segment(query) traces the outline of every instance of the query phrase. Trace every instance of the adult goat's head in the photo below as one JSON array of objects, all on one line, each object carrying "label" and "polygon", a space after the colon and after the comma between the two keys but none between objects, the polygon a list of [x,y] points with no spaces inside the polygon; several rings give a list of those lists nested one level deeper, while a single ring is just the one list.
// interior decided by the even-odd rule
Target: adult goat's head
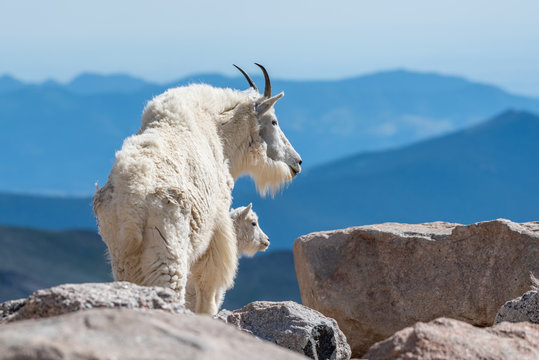
[{"label": "adult goat's head", "polygon": [[258,125],[258,133],[263,151],[264,149],[263,159],[256,158],[251,165],[252,175],[261,193],[265,193],[268,189],[275,193],[280,187],[284,183],[293,179],[301,170],[302,159],[287,139],[280,127],[275,113],[274,104],[285,94],[282,92],[272,97],[271,90],[271,82],[268,74],[265,68],[259,64],[255,64],[262,69],[265,80],[264,94],[260,94],[255,84],[246,72],[238,66],[234,65],[246,78],[251,88],[255,90],[257,95],[254,99],[253,103]]}]

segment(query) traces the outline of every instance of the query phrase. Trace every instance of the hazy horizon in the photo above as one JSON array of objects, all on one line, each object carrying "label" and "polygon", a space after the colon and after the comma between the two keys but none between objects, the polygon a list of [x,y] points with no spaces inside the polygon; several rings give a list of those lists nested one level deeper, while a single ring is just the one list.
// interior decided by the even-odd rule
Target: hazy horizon
[{"label": "hazy horizon", "polygon": [[518,2],[477,0],[472,3],[461,0],[445,3],[415,0],[400,4],[386,0],[375,3],[339,0],[331,2],[295,2],[273,1],[271,5],[234,0],[225,3],[208,1],[185,3],[168,0],[151,3],[121,0],[112,3],[101,0],[85,3],[52,0],[46,3],[34,1],[0,3],[0,12],[4,15],[0,24],[0,74],[9,74],[24,81],[39,82],[49,79],[65,82],[83,72],[106,74],[125,73],[153,82],[163,83],[192,74],[218,73],[230,76],[237,75],[232,63],[247,67],[256,61],[265,64],[274,78],[293,80],[323,80],[348,78],[389,69],[398,69],[456,75],[478,82],[494,84],[516,94],[539,96],[539,47],[531,45],[539,43],[539,28],[536,24],[539,2],[528,0]]},{"label": "hazy horizon", "polygon": [[[24,84],[41,85],[51,82],[57,83],[63,86],[67,85],[83,75],[93,75],[106,77],[117,76],[126,76],[152,84],[164,86],[191,77],[210,75],[216,75],[231,78],[241,78],[242,74],[233,74],[218,72],[195,72],[187,74],[183,76],[174,76],[169,79],[161,81],[149,79],[139,75],[126,72],[112,72],[82,71],[71,77],[63,80],[52,78],[46,78],[42,80],[26,80],[9,73],[0,73],[0,78],[8,76],[24,83]],[[436,75],[444,77],[452,77],[462,79],[471,83],[488,85],[496,87],[510,94],[534,98],[539,98],[539,94],[533,95],[516,92],[501,85],[496,83],[476,79],[452,73],[447,73],[435,71],[424,71],[406,68],[390,68],[343,77],[294,79],[272,76],[272,80],[291,82],[336,82],[380,74],[402,71],[412,73],[428,75]],[[254,78],[263,76],[257,73],[260,69],[251,67],[251,63],[243,67],[252,71],[247,71]]]}]

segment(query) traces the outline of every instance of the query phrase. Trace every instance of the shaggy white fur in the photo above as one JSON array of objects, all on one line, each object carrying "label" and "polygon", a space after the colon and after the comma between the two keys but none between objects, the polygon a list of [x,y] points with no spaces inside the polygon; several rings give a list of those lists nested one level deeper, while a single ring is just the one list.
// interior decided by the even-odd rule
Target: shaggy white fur
[{"label": "shaggy white fur", "polygon": [[[240,207],[231,211],[230,215],[233,221],[236,237],[237,251],[238,257],[241,255],[252,256],[259,251],[265,251],[270,244],[269,239],[259,226],[258,217],[256,213],[252,210],[252,203],[245,207]],[[196,300],[196,291],[193,279],[189,278],[186,287],[186,307],[195,312]],[[223,287],[217,290],[215,300],[218,310],[223,303],[226,290],[231,289]]]},{"label": "shaggy white fur", "polygon": [[261,193],[274,191],[300,171],[301,160],[276,123],[273,105],[282,94],[267,99],[253,90],[243,92],[200,84],[171,89],[149,101],[142,115],[142,125],[138,133],[126,139],[121,150],[116,153],[116,160],[107,182],[94,196],[94,208],[101,236],[107,245],[115,281],[131,281],[137,284],[168,287],[176,290],[183,300],[188,273],[192,273],[197,293],[195,312],[213,314],[217,312],[216,293],[218,289],[232,286],[237,268],[237,249],[232,221],[229,215],[232,188],[236,178],[245,173],[252,175]]}]

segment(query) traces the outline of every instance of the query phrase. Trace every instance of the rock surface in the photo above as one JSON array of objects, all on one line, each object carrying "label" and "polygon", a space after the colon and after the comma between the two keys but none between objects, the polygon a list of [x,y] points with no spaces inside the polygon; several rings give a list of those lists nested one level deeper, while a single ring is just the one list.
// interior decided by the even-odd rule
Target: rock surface
[{"label": "rock surface", "polygon": [[67,284],[36,291],[26,299],[10,301],[0,305],[0,310],[5,309],[0,315],[0,322],[8,322],[26,319],[33,319],[54,316],[76,311],[99,308],[156,309],[174,313],[182,313],[189,312],[181,305],[174,290],[157,287],[145,287],[126,282],[115,282],[110,283]]},{"label": "rock surface", "polygon": [[221,309],[217,314],[212,317],[215,319],[217,319],[222,321],[227,322],[228,315],[229,316],[232,312],[232,311],[225,309]]},{"label": "rock surface", "polygon": [[14,300],[10,300],[3,303],[0,303],[0,323],[4,322],[14,314],[20,310],[26,303],[26,299],[18,299]]},{"label": "rock surface", "polygon": [[502,219],[465,226],[440,222],[413,225],[392,223],[351,228],[327,232],[314,233],[300,237],[294,244],[294,259],[303,304],[337,320],[340,328],[345,334],[352,349],[352,355],[358,357],[365,353],[371,345],[392,335],[397,331],[420,321],[429,321],[439,317],[449,317],[482,326],[491,325],[501,305],[527,291],[530,286],[529,273],[539,275],[539,222],[518,224]]},{"label": "rock surface", "polygon": [[328,318],[316,311],[291,301],[280,302],[258,301],[249,304],[242,308],[228,313],[222,313],[221,318],[225,316],[227,322],[264,340],[272,342],[278,345],[305,355],[313,359],[328,359],[337,360],[350,358],[351,352],[345,336],[340,330],[335,320]]},{"label": "rock surface", "polygon": [[389,338],[372,346],[364,358],[372,360],[379,359],[485,359],[491,360],[504,359],[534,360],[539,358],[539,325],[527,323],[511,323],[505,322],[490,328],[478,328],[460,321],[445,318],[441,318],[427,323],[418,323],[411,327],[406,328],[398,332]]},{"label": "rock surface", "polygon": [[539,324],[539,291],[535,290],[532,290],[527,292],[521,297],[506,302],[499,310],[495,320],[495,324],[505,321],[510,322],[518,322],[527,321],[532,323]]},{"label": "rock surface", "polygon": [[258,339],[211,318],[192,314],[173,314],[155,310],[141,311],[126,309],[94,309],[43,319],[22,321],[0,325],[0,360],[26,359],[75,359],[79,360],[122,359],[266,359],[304,359],[301,355],[295,353]]}]

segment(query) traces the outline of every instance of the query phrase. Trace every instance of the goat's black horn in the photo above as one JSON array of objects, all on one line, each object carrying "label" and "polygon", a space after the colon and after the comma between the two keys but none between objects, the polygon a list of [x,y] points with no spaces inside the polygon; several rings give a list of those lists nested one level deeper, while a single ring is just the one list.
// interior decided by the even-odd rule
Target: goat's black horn
[{"label": "goat's black horn", "polygon": [[238,66],[234,64],[233,64],[244,76],[247,80],[250,86],[251,87],[258,92],[258,90],[256,86],[252,80],[249,76],[243,69]]},{"label": "goat's black horn", "polygon": [[270,98],[271,96],[271,84],[269,76],[265,68],[261,65],[257,63],[254,64],[260,67],[263,72],[265,80],[265,84],[264,97],[266,98]]}]

